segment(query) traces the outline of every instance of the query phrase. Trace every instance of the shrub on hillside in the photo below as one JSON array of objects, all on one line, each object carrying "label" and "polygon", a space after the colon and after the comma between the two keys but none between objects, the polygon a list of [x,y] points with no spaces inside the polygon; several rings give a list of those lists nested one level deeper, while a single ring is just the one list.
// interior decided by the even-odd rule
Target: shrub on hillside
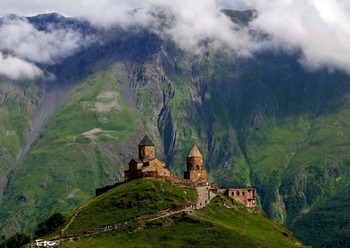
[{"label": "shrub on hillside", "polygon": [[30,237],[25,234],[21,233],[17,233],[11,237],[4,242],[4,243],[0,245],[0,248],[17,248],[21,247],[26,244],[30,242]]},{"label": "shrub on hillside", "polygon": [[65,222],[65,220],[63,214],[59,213],[55,213],[52,215],[47,219],[46,219],[40,223],[39,224],[35,232],[35,235],[38,237],[43,236],[54,231]]}]

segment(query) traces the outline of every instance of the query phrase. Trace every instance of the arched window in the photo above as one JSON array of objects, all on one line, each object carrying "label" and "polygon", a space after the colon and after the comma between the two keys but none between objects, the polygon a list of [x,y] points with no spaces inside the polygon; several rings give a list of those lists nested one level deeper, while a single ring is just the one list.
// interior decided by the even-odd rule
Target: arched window
[{"label": "arched window", "polygon": [[190,170],[194,170],[194,166],[192,165],[190,165]]},{"label": "arched window", "polygon": [[199,165],[196,165],[196,170],[199,170],[200,169]]}]

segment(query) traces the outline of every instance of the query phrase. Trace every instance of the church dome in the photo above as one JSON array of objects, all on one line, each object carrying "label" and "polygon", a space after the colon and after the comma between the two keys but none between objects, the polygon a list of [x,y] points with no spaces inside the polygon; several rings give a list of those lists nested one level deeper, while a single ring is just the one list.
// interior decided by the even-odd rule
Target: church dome
[{"label": "church dome", "polygon": [[194,144],[187,157],[189,158],[193,157],[197,158],[201,158],[202,156],[196,145],[197,144]]},{"label": "church dome", "polygon": [[145,136],[139,144],[138,146],[155,146],[154,144],[146,134]]}]

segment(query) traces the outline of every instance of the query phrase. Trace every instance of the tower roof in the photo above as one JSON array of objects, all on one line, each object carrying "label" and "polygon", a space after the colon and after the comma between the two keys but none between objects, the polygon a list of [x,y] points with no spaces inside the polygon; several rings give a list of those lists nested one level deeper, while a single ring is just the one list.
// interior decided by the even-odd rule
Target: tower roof
[{"label": "tower roof", "polygon": [[202,157],[202,156],[195,143],[192,147],[190,152],[189,153],[187,157]]},{"label": "tower roof", "polygon": [[139,144],[138,146],[155,146],[154,144],[146,134],[145,136]]}]

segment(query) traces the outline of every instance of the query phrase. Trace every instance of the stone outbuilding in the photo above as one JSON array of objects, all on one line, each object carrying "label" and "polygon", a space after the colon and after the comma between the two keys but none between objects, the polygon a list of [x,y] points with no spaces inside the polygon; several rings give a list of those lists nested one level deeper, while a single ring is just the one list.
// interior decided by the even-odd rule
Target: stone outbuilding
[{"label": "stone outbuilding", "polygon": [[207,184],[207,181],[206,176],[207,178],[206,171],[203,167],[203,158],[201,154],[196,145],[197,144],[194,144],[187,157],[187,171],[184,172],[184,179],[190,180],[193,184],[197,185],[201,185],[203,186]]},{"label": "stone outbuilding", "polygon": [[251,187],[249,188],[229,188],[224,190],[223,189],[221,193],[241,203],[247,207],[256,207],[256,189]]},{"label": "stone outbuilding", "polygon": [[132,179],[141,178],[147,176],[170,176],[170,171],[166,167],[165,162],[156,158],[155,155],[155,146],[148,136],[146,135],[138,145],[139,153],[138,158],[133,158],[129,163],[129,169],[125,171],[125,181],[134,180]]}]

